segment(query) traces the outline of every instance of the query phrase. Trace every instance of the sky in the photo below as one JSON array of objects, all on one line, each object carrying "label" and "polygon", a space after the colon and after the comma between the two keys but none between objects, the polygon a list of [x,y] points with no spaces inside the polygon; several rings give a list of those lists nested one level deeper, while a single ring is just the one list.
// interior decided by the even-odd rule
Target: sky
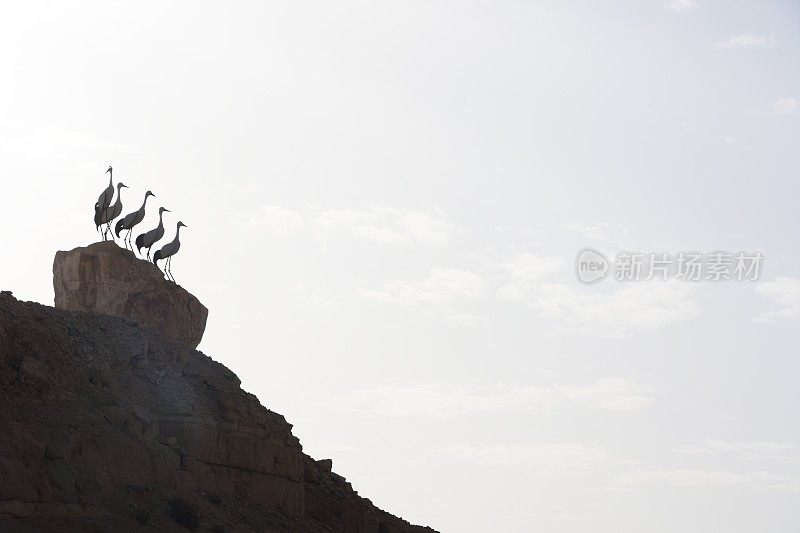
[{"label": "sky", "polygon": [[[800,531],[800,428],[797,423],[800,322],[799,212],[800,180],[800,4],[789,0],[429,1],[347,2],[26,2],[5,6],[0,23],[0,174],[3,236],[0,287],[19,298],[52,305],[52,263],[54,252],[94,243],[93,204],[107,183],[107,165],[124,184],[124,213],[137,209],[147,189],[155,193],[141,231],[155,227],[157,206],[168,207],[166,243],[179,220],[187,224],[172,269],[177,280],[211,309],[201,350],[232,369],[265,406],[286,416],[309,455],[329,459],[360,493],[395,515],[448,532],[519,532],[784,533]],[[590,286],[576,279],[575,255],[587,246],[613,258],[619,253],[746,252],[764,256],[758,280],[618,281],[612,275]]]}]

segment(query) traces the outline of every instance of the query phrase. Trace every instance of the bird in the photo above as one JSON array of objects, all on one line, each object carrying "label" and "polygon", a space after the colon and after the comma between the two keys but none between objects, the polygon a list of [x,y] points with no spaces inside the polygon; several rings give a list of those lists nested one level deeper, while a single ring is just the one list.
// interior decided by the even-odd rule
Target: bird
[{"label": "bird", "polygon": [[119,237],[122,230],[129,230],[124,240],[125,245],[127,250],[133,227],[139,224],[143,219],[145,215],[145,208],[147,200],[149,196],[156,197],[151,191],[147,191],[145,194],[143,203],[138,210],[130,213],[116,223],[115,230],[116,236]]},{"label": "bird", "polygon": [[163,237],[164,233],[163,216],[163,212],[171,212],[162,206],[159,210],[159,224],[156,228],[138,236],[135,241],[138,251],[140,254],[142,248],[148,248],[147,259],[150,260],[150,248]]},{"label": "bird", "polygon": [[166,263],[164,268],[164,272],[171,281],[176,282],[171,272],[171,262],[172,258],[179,250],[181,245],[179,240],[179,236],[181,227],[188,227],[184,223],[179,221],[177,224],[176,235],[173,241],[163,246],[161,249],[156,251],[153,256],[153,263],[157,266],[158,260],[166,259]]},{"label": "bird", "polygon": [[113,169],[110,165],[105,173],[110,173],[109,184],[101,193],[95,206],[95,215],[94,220],[96,224],[96,228],[99,232],[99,227],[103,224],[99,221],[103,216],[103,212],[110,206],[114,195],[113,176]]},{"label": "bird", "polygon": [[[117,185],[117,198],[114,204],[101,211],[101,215],[99,219],[101,224],[106,224],[107,228],[107,232],[104,232],[104,242],[106,239],[107,233],[111,233],[110,222],[119,216],[122,210],[121,195],[121,189],[127,187],[124,183],[120,182]],[[112,234],[112,240],[113,238],[113,232]]]}]

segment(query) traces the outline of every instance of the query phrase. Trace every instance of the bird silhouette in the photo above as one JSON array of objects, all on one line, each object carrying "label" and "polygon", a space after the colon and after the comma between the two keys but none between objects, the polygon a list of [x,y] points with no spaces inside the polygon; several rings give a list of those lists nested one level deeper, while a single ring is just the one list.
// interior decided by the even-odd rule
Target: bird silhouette
[{"label": "bird silhouette", "polygon": [[98,230],[102,224],[101,219],[103,218],[105,210],[111,205],[114,196],[113,175],[113,169],[110,165],[106,172],[110,174],[109,181],[109,185],[101,192],[95,205],[95,214],[94,219],[96,226],[96,230]]},{"label": "bird silhouette", "polygon": [[163,212],[171,212],[167,209],[162,207],[159,210],[159,225],[154,229],[140,235],[136,238],[135,243],[137,247],[137,250],[140,254],[142,248],[148,248],[147,259],[150,260],[150,248],[163,237],[164,233],[163,216]]},{"label": "bird silhouette", "polygon": [[176,282],[171,272],[171,262],[172,258],[179,250],[181,245],[180,243],[179,236],[181,227],[188,227],[182,222],[177,223],[176,235],[173,241],[165,245],[159,250],[156,251],[153,256],[153,261],[156,267],[159,260],[167,259],[164,269],[164,273],[166,274],[167,278],[174,282]]},{"label": "bird silhouette", "polygon": [[128,187],[121,182],[117,183],[117,198],[114,204],[101,211],[101,214],[99,220],[101,224],[106,224],[108,230],[103,233],[105,242],[108,233],[110,232],[113,240],[113,233],[111,233],[110,222],[119,216],[122,210],[121,195],[121,189]]},{"label": "bird silhouette", "polygon": [[[125,246],[127,250],[130,239],[132,233],[132,229],[144,219],[145,213],[145,207],[149,196],[155,196],[151,191],[147,191],[145,194],[143,203],[138,210],[130,213],[116,223],[115,230],[116,237],[119,237],[122,230],[129,230],[124,239]],[[131,249],[133,247],[131,243]]]}]

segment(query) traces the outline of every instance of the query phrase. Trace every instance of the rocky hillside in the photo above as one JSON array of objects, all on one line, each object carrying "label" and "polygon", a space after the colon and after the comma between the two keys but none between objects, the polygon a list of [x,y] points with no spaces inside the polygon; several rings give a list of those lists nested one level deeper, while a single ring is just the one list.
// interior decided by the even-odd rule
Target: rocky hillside
[{"label": "rocky hillside", "polygon": [[[7,291],[0,298],[0,531],[214,531],[391,533],[434,532],[431,528],[415,526],[377,508],[356,493],[344,477],[332,472],[330,460],[316,461],[305,454],[284,417],[261,406],[256,397],[242,390],[236,374],[190,346],[196,339],[196,324],[185,324],[186,343],[175,333],[139,326],[131,317],[142,309],[126,302],[146,297],[156,313],[166,312],[171,304],[187,306],[183,290],[159,278],[133,290],[129,285],[117,295],[100,267],[105,261],[133,265],[126,275],[140,281],[141,270],[151,267],[109,242],[69,253],[83,255],[74,270],[64,267],[76,257],[63,257],[56,261],[56,284],[96,295],[88,284],[107,283],[102,301],[114,303],[121,316],[61,309],[18,301]],[[63,276],[84,276],[80,284]],[[202,318],[187,311],[187,321]]]}]

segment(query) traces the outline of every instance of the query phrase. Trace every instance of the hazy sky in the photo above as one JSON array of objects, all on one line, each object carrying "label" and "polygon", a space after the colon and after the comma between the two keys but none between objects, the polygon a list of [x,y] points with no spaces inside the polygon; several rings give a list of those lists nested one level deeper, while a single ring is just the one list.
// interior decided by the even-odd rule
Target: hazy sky
[{"label": "hazy sky", "polygon": [[[167,206],[167,240],[179,219],[187,224],[172,273],[211,309],[202,350],[232,369],[264,405],[287,416],[310,455],[330,458],[360,493],[391,512],[446,532],[785,533],[800,531],[800,427],[797,423],[800,325],[800,184],[800,3],[788,0],[487,1],[302,2],[28,2],[5,5],[0,23],[0,162],[3,238],[0,282],[20,298],[53,304],[51,264],[55,251],[94,242],[93,204],[105,184],[108,164],[124,184],[125,213],[139,206],[146,189],[157,194],[141,230],[154,227],[157,205]],[[574,255],[584,246],[615,252],[761,251],[765,258],[759,282],[649,282],[581,284],[575,279]]]}]

